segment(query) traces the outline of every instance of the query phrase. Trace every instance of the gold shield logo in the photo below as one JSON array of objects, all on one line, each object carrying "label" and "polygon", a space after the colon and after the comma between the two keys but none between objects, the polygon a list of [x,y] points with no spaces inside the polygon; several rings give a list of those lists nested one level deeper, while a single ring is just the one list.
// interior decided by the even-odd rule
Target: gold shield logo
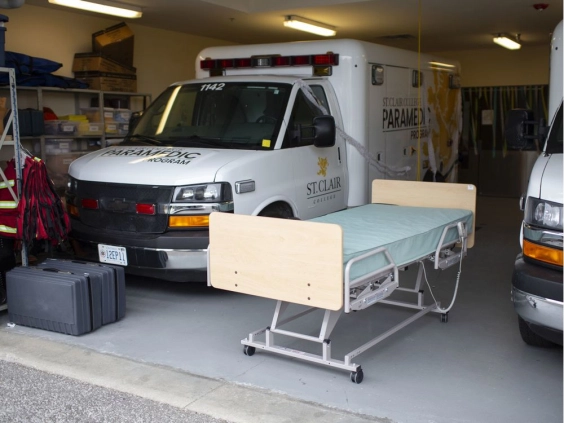
[{"label": "gold shield logo", "polygon": [[317,175],[321,175],[321,176],[325,177],[327,172],[328,162],[327,158],[323,158],[319,157],[318,160],[319,172],[318,170]]}]

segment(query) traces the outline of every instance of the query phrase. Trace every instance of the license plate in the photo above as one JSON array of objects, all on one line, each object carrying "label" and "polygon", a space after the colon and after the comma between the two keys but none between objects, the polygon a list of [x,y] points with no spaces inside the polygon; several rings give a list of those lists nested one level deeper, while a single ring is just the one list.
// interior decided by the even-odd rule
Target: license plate
[{"label": "license plate", "polygon": [[126,266],[128,265],[127,259],[126,248],[124,247],[114,246],[102,244],[98,244],[99,260],[104,263],[115,264]]}]

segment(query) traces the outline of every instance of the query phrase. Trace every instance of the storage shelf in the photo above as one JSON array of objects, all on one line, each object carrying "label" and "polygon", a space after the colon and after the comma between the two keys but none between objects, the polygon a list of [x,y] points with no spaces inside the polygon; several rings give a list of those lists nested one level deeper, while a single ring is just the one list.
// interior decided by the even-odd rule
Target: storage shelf
[{"label": "storage shelf", "polygon": [[[16,185],[14,190],[8,186],[10,193],[14,201],[19,202],[22,194],[22,180],[23,166],[22,147],[20,141],[19,130],[19,118],[18,113],[13,113],[13,110],[18,110],[18,100],[15,70],[11,68],[0,67],[0,72],[8,73],[9,84],[5,87],[8,90],[11,110],[8,115],[6,126],[11,127],[13,133],[8,140],[5,130],[0,135],[0,147],[12,146],[15,170]],[[22,266],[27,266],[28,262],[27,249],[25,245],[22,245],[21,254],[20,253]],[[7,178],[2,168],[0,168],[0,173],[2,180],[7,182]],[[0,310],[6,309],[8,305],[1,305]]]},{"label": "storage shelf", "polygon": [[[122,98],[127,98],[130,104],[132,99],[138,99],[133,109],[129,103],[130,108],[133,112],[144,110],[150,103],[152,98],[151,94],[146,93],[111,91],[103,91],[87,89],[64,88],[54,87],[17,87],[18,98],[26,97],[28,101],[34,103],[35,109],[42,110],[47,105],[45,100],[54,95],[59,96],[59,102],[63,102],[67,104],[69,110],[73,110],[75,114],[80,114],[81,102],[89,101],[93,98],[98,98],[98,107],[102,118],[99,124],[104,125],[107,123],[104,119],[105,100],[109,98],[117,99]],[[21,140],[27,141],[40,140],[40,151],[38,155],[45,160],[46,154],[45,141],[54,139],[83,140],[101,139],[100,148],[106,147],[106,139],[117,139],[125,137],[125,135],[103,133],[99,135],[91,135],[71,134],[28,136],[20,137]],[[69,97],[70,104],[60,98],[60,95]],[[6,85],[1,85],[0,91],[9,89],[10,87]]]}]

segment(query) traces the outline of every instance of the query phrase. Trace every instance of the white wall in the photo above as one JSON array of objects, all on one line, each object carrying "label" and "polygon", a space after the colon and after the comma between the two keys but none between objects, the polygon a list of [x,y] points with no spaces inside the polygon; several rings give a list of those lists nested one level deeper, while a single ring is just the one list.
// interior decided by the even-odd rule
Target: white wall
[{"label": "white wall", "polygon": [[489,49],[443,52],[435,53],[443,57],[459,60],[462,69],[461,82],[463,87],[493,86],[526,85],[548,84],[549,78],[549,59],[550,51],[549,40],[546,46],[531,47],[523,46],[520,50],[512,51],[494,45]]}]

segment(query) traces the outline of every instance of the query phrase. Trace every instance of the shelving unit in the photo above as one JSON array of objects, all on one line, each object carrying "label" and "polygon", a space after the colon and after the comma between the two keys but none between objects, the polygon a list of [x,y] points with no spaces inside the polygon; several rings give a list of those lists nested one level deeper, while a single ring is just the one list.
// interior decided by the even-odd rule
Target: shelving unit
[{"label": "shelving unit", "polygon": [[[46,145],[48,140],[69,140],[73,152],[86,152],[92,149],[93,140],[96,148],[104,148],[110,139],[123,138],[123,135],[107,134],[105,130],[104,107],[107,99],[126,99],[127,107],[133,112],[145,110],[151,101],[151,95],[146,93],[114,92],[83,89],[68,89],[52,87],[16,87],[15,69],[0,67],[0,72],[8,72],[10,82],[8,86],[0,86],[0,96],[7,97],[6,108],[10,110],[5,127],[0,139],[0,160],[15,158],[17,178],[17,191],[10,190],[16,202],[21,195],[22,171],[23,163],[22,146],[45,161],[49,168],[49,158],[55,159],[58,154],[48,155]],[[101,117],[102,132],[98,135],[65,134],[55,135],[20,136],[20,124],[17,113],[11,111],[29,108],[42,111],[47,107],[55,111],[60,115],[80,114],[81,108],[90,108],[94,98]],[[23,267],[28,265],[27,250],[23,247],[21,261]],[[0,166],[0,179],[7,180]],[[8,305],[0,305],[0,311],[6,309]],[[13,151],[6,151],[8,146],[13,147]],[[12,134],[10,140],[8,134],[10,128]]]},{"label": "shelving unit", "polygon": [[[19,133],[19,126],[18,113],[10,113],[3,132],[0,137],[0,151],[6,146],[12,146],[13,150],[13,156],[15,161],[16,175],[16,191],[10,188],[8,183],[8,188],[14,200],[18,202],[22,191],[22,158]],[[8,73],[9,79],[9,89],[10,101],[13,110],[17,110],[17,97],[15,71],[11,68],[0,67],[0,72]],[[21,252],[21,259],[23,267],[28,265],[27,251],[24,245]],[[0,169],[0,175],[2,182],[6,183],[7,179],[1,167]],[[12,139],[8,140],[6,135],[10,126],[12,129]],[[0,306],[0,311],[8,309],[7,303]]]},{"label": "shelving unit", "polygon": [[[29,108],[42,110],[47,107],[53,110],[59,115],[80,114],[81,108],[91,108],[91,99],[97,99],[99,112],[102,119],[100,123],[104,129],[106,123],[104,120],[104,105],[106,99],[126,99],[128,108],[133,112],[144,110],[151,103],[151,95],[146,93],[103,91],[84,89],[68,89],[52,87],[18,87],[18,97],[21,108]],[[123,136],[106,134],[103,130],[101,135],[60,134],[54,135],[43,135],[32,137],[21,137],[23,143],[35,140],[40,140],[40,149],[33,148],[34,153],[46,160],[46,140],[53,139],[86,140],[100,140],[100,148],[106,147],[108,139],[115,138],[123,138]],[[85,150],[84,146],[77,142],[73,150]]]},{"label": "shelving unit", "polygon": [[[81,115],[81,109],[97,109],[101,120],[94,122],[100,125],[101,132],[95,135],[76,133],[45,134],[33,136],[20,136],[21,143],[36,156],[43,159],[57,190],[63,191],[66,183],[68,165],[76,158],[93,150],[106,147],[111,139],[122,139],[126,133],[110,134],[106,132],[106,124],[114,123],[106,121],[105,114],[107,101],[115,103],[119,109],[127,109],[135,112],[144,110],[151,103],[151,95],[144,93],[90,90],[90,89],[69,89],[53,87],[21,87],[17,88],[17,100],[21,110],[28,108],[43,111],[46,106],[59,116],[74,115]],[[0,87],[0,96],[3,90],[7,90],[8,87]],[[57,148],[64,145],[64,149]],[[60,142],[55,144],[54,139]]]}]

